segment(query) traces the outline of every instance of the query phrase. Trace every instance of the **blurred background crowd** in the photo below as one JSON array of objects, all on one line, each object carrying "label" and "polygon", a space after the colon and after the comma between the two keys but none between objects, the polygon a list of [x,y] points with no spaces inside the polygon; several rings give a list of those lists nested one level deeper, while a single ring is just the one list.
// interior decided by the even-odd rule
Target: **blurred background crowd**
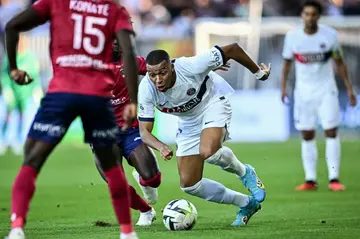
[{"label": "blurred background crowd", "polygon": [[[139,37],[145,37],[149,38],[158,36],[158,34],[163,34],[165,38],[170,32],[172,37],[176,36],[190,36],[193,32],[193,23],[196,18],[205,17],[222,17],[220,18],[236,17],[247,18],[249,14],[249,6],[250,0],[119,0],[120,3],[125,6],[130,13],[136,25],[137,33]],[[263,16],[298,16],[300,7],[302,2],[298,0],[264,0]],[[325,8],[325,15],[340,17],[360,14],[360,0],[320,0],[323,4]],[[1,0],[0,11],[0,21],[1,25],[0,34],[3,34],[3,29],[8,19],[23,8],[37,0]]]},{"label": "blurred background crowd", "polygon": [[[289,29],[284,23],[291,23],[291,27],[300,22],[301,0],[144,0],[118,0],[127,9],[131,16],[136,34],[138,54],[144,56],[151,50],[160,48],[168,51],[171,57],[189,56],[210,46],[216,44],[220,45],[237,42],[243,47],[259,62],[272,62],[273,67],[271,81],[261,84],[245,77],[243,68],[233,64],[229,72],[225,73],[226,79],[236,90],[252,90],[252,95],[241,94],[247,99],[242,99],[243,105],[239,106],[239,114],[233,116],[234,121],[238,122],[242,132],[240,140],[250,140],[252,136],[256,140],[283,140],[290,134],[296,133],[290,120],[292,112],[291,103],[289,111],[283,110],[279,95],[279,83],[282,61],[281,54],[284,36]],[[48,52],[49,36],[49,23],[41,26],[22,36],[20,40],[18,62],[21,67],[30,72],[35,81],[31,86],[25,89],[19,88],[9,79],[6,59],[4,49],[4,29],[7,22],[16,14],[37,0],[0,0],[0,139],[0,155],[10,147],[14,153],[21,153],[22,146],[32,117],[52,75]],[[360,88],[360,69],[358,65],[360,50],[360,0],[319,0],[325,6],[323,15],[328,17],[328,23],[339,31],[339,37],[345,53],[345,60],[348,65],[350,77],[355,87]],[[342,114],[343,120],[342,124],[345,128],[360,129],[360,106],[354,110],[347,107],[346,93],[341,79],[337,79],[341,94]],[[255,101],[266,95],[272,98],[275,102],[261,108],[252,107]],[[67,134],[72,135],[81,142],[81,122],[77,121]],[[279,118],[263,121],[264,110],[277,107],[281,113],[275,113],[271,114]],[[165,127],[159,127],[158,130],[164,129],[164,132],[157,132],[172,139],[173,132]],[[196,27],[203,21],[208,24],[200,32],[196,32]],[[262,17],[262,22],[247,21],[255,14],[257,18]],[[167,120],[159,118],[158,123],[166,125]],[[272,24],[272,28],[265,27],[268,23]],[[349,130],[350,133],[358,132],[357,137],[360,131]],[[273,127],[274,123],[279,125],[279,129]],[[273,92],[264,92],[264,88]],[[170,129],[176,127],[169,124]],[[257,14],[255,8],[260,9]],[[293,87],[293,82],[288,87]],[[235,25],[240,23],[246,25]]]}]

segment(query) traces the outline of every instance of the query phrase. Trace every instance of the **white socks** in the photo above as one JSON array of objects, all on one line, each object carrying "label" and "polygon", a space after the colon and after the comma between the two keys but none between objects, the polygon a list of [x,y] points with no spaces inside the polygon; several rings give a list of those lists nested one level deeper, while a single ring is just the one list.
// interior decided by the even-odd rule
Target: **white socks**
[{"label": "white socks", "polygon": [[[316,168],[317,164],[318,154],[316,143],[315,140],[304,141],[303,139],[301,146],[302,156],[302,160],[305,173],[305,181],[316,181],[317,177]],[[334,138],[330,138],[326,137],[326,149],[325,153],[328,170],[328,176],[329,180],[339,179],[340,160],[341,148],[339,137]]]},{"label": "white socks", "polygon": [[315,140],[310,140],[308,141],[302,140],[301,147],[302,158],[303,166],[305,174],[305,180],[308,181],[316,181],[317,169],[317,165],[318,153],[317,149],[316,142]]},{"label": "white socks", "polygon": [[205,200],[222,204],[227,204],[234,205],[238,207],[246,207],[249,203],[249,196],[243,194],[232,190],[227,188],[221,184],[215,181],[208,179],[204,178],[194,185],[190,187],[182,188],[183,191],[191,195],[199,197],[205,199]]},{"label": "white socks", "polygon": [[340,159],[341,149],[339,137],[335,137],[337,138],[326,138],[326,161],[328,168],[328,174],[329,180],[339,179]]},{"label": "white socks", "polygon": [[231,149],[225,146],[221,147],[216,153],[207,159],[206,160],[207,163],[219,166],[224,170],[231,173],[235,174],[240,177],[244,176],[246,172],[246,168],[245,167],[236,157]]}]

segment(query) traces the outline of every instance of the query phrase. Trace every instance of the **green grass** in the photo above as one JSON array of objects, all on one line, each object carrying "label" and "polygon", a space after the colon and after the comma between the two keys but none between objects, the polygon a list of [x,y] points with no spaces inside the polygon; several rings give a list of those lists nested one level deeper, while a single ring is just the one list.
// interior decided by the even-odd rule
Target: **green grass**
[{"label": "green grass", "polygon": [[[184,194],[179,187],[179,179],[175,159],[170,162],[159,161],[163,174],[163,182],[159,190],[159,202],[154,206],[158,213],[158,220],[149,228],[136,228],[141,239],[196,238],[202,239],[235,238],[303,238],[356,238],[360,233],[360,189],[359,185],[360,145],[358,141],[342,143],[342,160],[341,177],[348,189],[344,192],[329,192],[327,188],[327,171],[324,160],[324,144],[319,139],[319,165],[318,169],[319,187],[318,192],[295,192],[293,188],[304,180],[300,156],[300,145],[298,141],[290,141],[286,143],[252,144],[234,144],[230,146],[242,161],[255,166],[258,174],[266,186],[268,194],[267,199],[263,204],[263,210],[253,217],[247,227],[235,228],[229,226],[234,219],[237,208],[207,202]],[[119,238],[119,230],[110,203],[107,188],[94,167],[90,150],[85,147],[70,147],[65,145],[59,147],[46,164],[38,180],[36,194],[32,203],[26,229],[27,237],[31,239],[52,238],[64,239],[73,238]],[[198,223],[192,231],[180,232],[170,232],[162,225],[161,210],[167,202],[177,198],[189,199],[197,208],[199,214]],[[22,160],[21,157],[9,155],[0,158],[0,239],[7,234],[9,225],[9,205],[11,185]],[[207,164],[205,176],[221,182],[228,187],[246,192],[237,179],[213,166]],[[111,223],[112,227],[95,227],[94,222],[99,220]],[[133,211],[133,221],[137,219],[138,213]],[[128,173],[129,182],[135,183]]]}]

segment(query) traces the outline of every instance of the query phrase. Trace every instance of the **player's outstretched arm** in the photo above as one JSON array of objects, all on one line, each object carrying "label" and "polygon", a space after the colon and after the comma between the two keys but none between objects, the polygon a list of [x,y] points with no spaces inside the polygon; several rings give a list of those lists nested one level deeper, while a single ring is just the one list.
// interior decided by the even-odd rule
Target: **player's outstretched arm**
[{"label": "player's outstretched arm", "polygon": [[18,44],[19,38],[19,33],[22,32],[28,31],[44,23],[44,21],[36,11],[36,10],[31,7],[25,10],[18,15],[11,19],[6,25],[6,29],[5,33],[6,39],[6,49],[8,54],[10,70],[17,69],[16,58],[16,49]]},{"label": "player's outstretched arm", "polygon": [[127,30],[120,30],[116,32],[116,36],[117,40],[119,43],[122,50],[122,53],[123,67],[125,75],[125,79],[128,89],[130,97],[131,103],[137,103],[138,89],[138,70],[136,56],[134,52],[134,46],[133,33]]},{"label": "player's outstretched arm", "polygon": [[286,103],[286,99],[287,95],[286,88],[288,79],[288,75],[290,71],[292,63],[292,60],[289,60],[285,59],[283,64],[283,68],[282,73],[280,85],[281,91],[281,99],[283,103]]},{"label": "player's outstretched arm", "polygon": [[164,160],[169,160],[173,157],[173,152],[171,148],[167,145],[163,143],[154,136],[151,132],[152,132],[154,123],[152,122],[143,121],[139,121],[140,134],[143,142],[148,146],[154,149],[159,151],[161,156]]},{"label": "player's outstretched arm", "polygon": [[263,64],[261,64],[261,66],[257,65],[252,59],[236,42],[232,44],[221,47],[222,52],[223,54],[224,62],[226,62],[231,59],[233,59],[234,60],[248,69],[254,74],[255,74],[256,78],[260,80],[266,80],[268,77],[270,73],[271,69],[271,65],[267,66]]},{"label": "player's outstretched arm", "polygon": [[339,74],[341,78],[342,78],[347,89],[347,91],[351,107],[352,106],[356,106],[357,102],[356,96],[351,83],[349,79],[348,74],[347,67],[342,57],[334,57],[335,62],[338,69]]},{"label": "player's outstretched arm", "polygon": [[12,79],[21,85],[28,84],[32,82],[31,78],[25,71],[18,70],[17,65],[16,59],[17,47],[19,39],[19,33],[27,31],[32,29],[44,23],[44,19],[40,17],[36,10],[31,7],[22,12],[18,15],[11,19],[6,25],[5,35],[6,39],[6,47],[9,65],[10,73]]}]

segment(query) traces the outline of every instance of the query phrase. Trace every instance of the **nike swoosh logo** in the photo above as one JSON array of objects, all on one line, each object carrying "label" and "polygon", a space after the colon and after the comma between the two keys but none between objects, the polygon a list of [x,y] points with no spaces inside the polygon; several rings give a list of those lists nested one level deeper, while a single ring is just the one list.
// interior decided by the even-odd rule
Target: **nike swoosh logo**
[{"label": "nike swoosh logo", "polygon": [[206,125],[210,123],[215,122],[213,121],[207,121],[209,122],[205,122],[205,126]]},{"label": "nike swoosh logo", "polygon": [[168,101],[164,102],[166,103],[160,104],[159,102],[159,106],[162,107],[168,103]]}]

